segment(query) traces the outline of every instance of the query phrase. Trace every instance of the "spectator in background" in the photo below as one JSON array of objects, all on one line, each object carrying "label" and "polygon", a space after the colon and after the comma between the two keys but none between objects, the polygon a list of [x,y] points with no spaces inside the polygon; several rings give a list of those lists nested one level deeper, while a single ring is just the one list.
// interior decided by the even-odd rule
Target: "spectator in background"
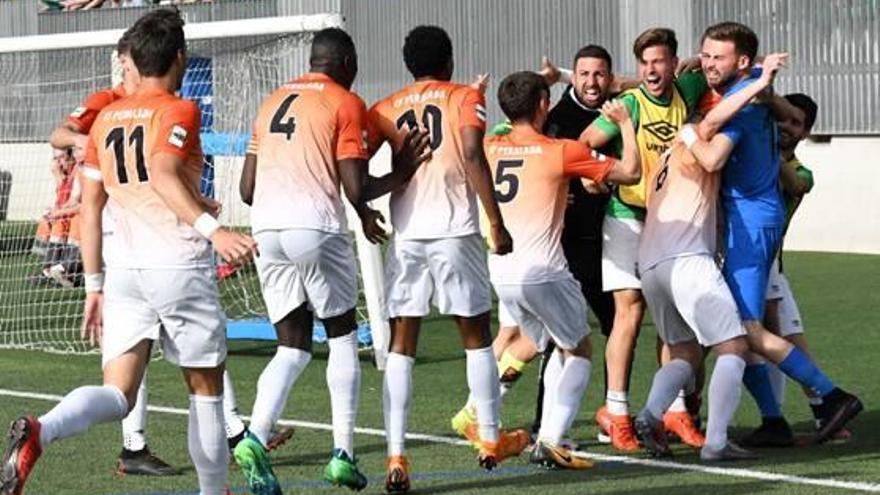
[{"label": "spectator in background", "polygon": [[31,283],[44,284],[50,282],[49,270],[51,266],[59,262],[63,253],[67,239],[70,226],[70,217],[78,211],[79,205],[79,200],[71,201],[73,191],[75,162],[71,149],[64,150],[53,149],[52,175],[55,181],[55,200],[52,208],[40,218],[38,225],[32,252],[44,258],[40,273],[30,278]]}]

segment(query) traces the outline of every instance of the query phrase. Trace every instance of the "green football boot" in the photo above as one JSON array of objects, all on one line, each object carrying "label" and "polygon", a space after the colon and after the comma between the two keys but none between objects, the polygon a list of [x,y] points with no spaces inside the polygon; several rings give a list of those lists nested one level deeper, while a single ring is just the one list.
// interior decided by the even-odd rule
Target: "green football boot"
[{"label": "green football boot", "polygon": [[328,482],[335,486],[344,486],[352,490],[357,491],[364,489],[367,485],[367,478],[359,470],[357,466],[356,461],[351,459],[345,450],[337,448],[333,450],[330,460],[326,466],[324,472],[324,479]]},{"label": "green football boot", "polygon": [[248,432],[244,438],[237,444],[234,450],[234,457],[247,481],[250,491],[256,495],[282,495],[282,491],[271,466],[267,450],[262,444],[252,433]]}]

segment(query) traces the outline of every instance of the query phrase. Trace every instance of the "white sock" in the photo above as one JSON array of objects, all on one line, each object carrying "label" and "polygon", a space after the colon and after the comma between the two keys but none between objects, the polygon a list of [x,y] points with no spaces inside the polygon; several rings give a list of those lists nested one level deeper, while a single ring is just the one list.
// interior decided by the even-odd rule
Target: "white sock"
[{"label": "white sock", "polygon": [[223,403],[226,437],[233,438],[244,432],[245,426],[239,414],[233,383],[228,370],[225,370],[223,376],[223,386],[224,388]]},{"label": "white sock", "polygon": [[563,368],[563,360],[560,352],[556,351],[551,353],[549,357],[545,358],[549,360],[545,367],[543,376],[544,394],[542,404],[542,415],[549,414],[555,406],[556,400],[556,394],[558,382]]},{"label": "white sock", "polygon": [[122,421],[123,445],[125,449],[136,452],[142,450],[146,447],[146,441],[145,434],[147,410],[147,376],[145,374],[139,387],[135,403],[133,407],[126,417]]},{"label": "white sock", "polygon": [[41,426],[40,441],[43,449],[56,440],[74,436],[84,433],[93,425],[108,422],[122,420],[128,413],[129,406],[125,395],[115,386],[103,385],[105,386],[85,386],[77,388],[64,397],[62,401],[39,419]]},{"label": "white sock", "polygon": [[782,372],[779,369],[776,365],[768,362],[768,372],[772,389],[777,403],[780,409],[782,409],[784,401],[785,395],[787,376]]},{"label": "white sock", "polygon": [[666,411],[673,412],[687,412],[687,409],[685,401],[685,393],[684,389],[678,391],[678,395]]},{"label": "white sock", "polygon": [[681,359],[672,359],[670,362],[662,366],[655,374],[652,385],[645,407],[646,410],[658,421],[662,420],[663,415],[678,395],[678,392],[682,389],[693,374],[692,366],[686,361]]},{"label": "white sock", "polygon": [[555,400],[553,407],[545,411],[547,415],[541,426],[539,438],[553,445],[558,444],[572,424],[579,411],[582,399],[589,382],[589,377],[591,370],[591,361],[581,357],[571,356],[566,358],[556,385]]},{"label": "white sock", "polygon": [[352,459],[354,455],[353,447],[354,431],[357,413],[361,378],[361,370],[358,357],[358,346],[355,331],[344,336],[328,339],[329,353],[326,371],[326,378],[331,400],[334,448],[343,449]]},{"label": "white sock", "polygon": [[412,370],[414,363],[414,358],[394,352],[388,354],[383,384],[383,407],[388,456],[403,455],[410,400],[412,393]]},{"label": "white sock", "polygon": [[628,402],[628,392],[624,391],[618,391],[608,390],[606,396],[606,409],[611,415],[620,416],[629,415]]},{"label": "white sock", "polygon": [[224,423],[223,400],[222,396],[206,396],[190,395],[188,438],[189,452],[198,477],[200,489],[200,495],[226,495],[229,459],[229,452],[227,444]]},{"label": "white sock", "polygon": [[733,354],[724,354],[717,358],[709,386],[709,405],[706,438],[706,446],[712,449],[719,449],[726,445],[728,427],[738,406],[741,393],[741,385],[746,363],[741,357]]},{"label": "white sock", "polygon": [[299,349],[279,345],[275,355],[260,375],[257,385],[257,393],[253,408],[250,426],[250,430],[265,447],[270,437],[271,431],[284,409],[290,389],[311,359],[311,354]]},{"label": "white sock", "polygon": [[467,380],[473,402],[476,408],[480,439],[490,442],[497,442],[499,438],[498,430],[500,397],[499,390],[500,384],[498,374],[497,364],[491,346],[479,349],[466,349]]}]

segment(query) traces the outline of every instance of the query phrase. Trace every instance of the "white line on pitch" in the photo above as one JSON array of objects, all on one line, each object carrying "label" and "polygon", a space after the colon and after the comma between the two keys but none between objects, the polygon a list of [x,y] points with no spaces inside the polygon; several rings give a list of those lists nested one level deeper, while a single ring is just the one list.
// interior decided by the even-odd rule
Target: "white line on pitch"
[{"label": "white line on pitch", "polygon": [[[611,462],[655,468],[695,472],[732,477],[754,479],[769,481],[880,493],[880,484],[871,483],[812,478],[746,469],[720,467],[698,464],[689,464],[634,457],[585,452],[577,452],[578,456],[600,461]],[[462,446],[469,446],[468,442],[457,438],[415,433],[406,433],[406,439]],[[5,396],[59,402],[63,396],[47,394],[0,389],[0,396]],[[281,419],[278,424],[309,429],[332,431],[332,425],[323,423]],[[179,408],[148,405],[148,411],[187,416],[188,410]],[[385,436],[384,430],[357,427],[355,433],[377,436]],[[250,419],[246,415],[243,419]]]}]

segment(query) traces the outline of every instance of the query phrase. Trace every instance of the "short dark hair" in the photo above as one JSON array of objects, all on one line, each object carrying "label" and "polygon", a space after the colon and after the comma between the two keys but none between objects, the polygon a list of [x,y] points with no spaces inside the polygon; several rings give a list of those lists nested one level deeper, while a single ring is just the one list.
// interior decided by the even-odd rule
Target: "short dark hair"
[{"label": "short dark hair", "polygon": [[126,30],[120,38],[117,43],[116,48],[117,56],[129,54],[131,50],[130,30]]},{"label": "short dark hair", "polygon": [[733,43],[737,54],[748,56],[752,64],[755,60],[759,46],[759,41],[757,36],[751,28],[740,23],[730,21],[726,21],[711,26],[706,29],[701,40],[701,43],[708,39],[719,41],[728,41]]},{"label": "short dark hair", "polygon": [[414,78],[441,75],[447,69],[452,58],[452,45],[451,40],[445,30],[437,26],[420,25],[410,31],[406,37],[403,48],[404,63]]},{"label": "short dark hair", "polygon": [[349,34],[340,28],[327,28],[317,32],[313,37],[310,56],[310,61],[313,65],[321,59],[325,63],[341,63],[346,56],[350,56],[356,53],[354,42]]},{"label": "short dark hair", "polygon": [[672,57],[677,56],[677,50],[678,44],[675,32],[671,29],[667,28],[650,28],[639,35],[634,42],[633,47],[633,52],[637,60],[641,61],[644,50],[650,47],[657,46],[666,46]]},{"label": "short dark hair", "polygon": [[131,57],[140,74],[145,77],[161,77],[168,73],[178,53],[187,49],[183,30],[184,22],[177,10],[163,8],[150,11],[137,20],[127,32],[129,36]]},{"label": "short dark hair", "polygon": [[582,58],[595,58],[603,60],[607,63],[609,71],[612,71],[612,59],[610,54],[604,47],[597,45],[588,45],[579,49],[575,54],[573,66],[577,65],[577,61]]},{"label": "short dark hair", "polygon": [[804,124],[807,131],[809,132],[813,126],[817,117],[818,107],[815,101],[807,95],[802,93],[793,93],[784,96],[789,103],[803,111],[805,115],[805,120]]},{"label": "short dark hair", "polygon": [[531,71],[521,71],[509,75],[502,80],[497,93],[500,106],[505,115],[512,121],[533,118],[542,98],[549,97],[550,91],[545,79],[541,76]]}]

